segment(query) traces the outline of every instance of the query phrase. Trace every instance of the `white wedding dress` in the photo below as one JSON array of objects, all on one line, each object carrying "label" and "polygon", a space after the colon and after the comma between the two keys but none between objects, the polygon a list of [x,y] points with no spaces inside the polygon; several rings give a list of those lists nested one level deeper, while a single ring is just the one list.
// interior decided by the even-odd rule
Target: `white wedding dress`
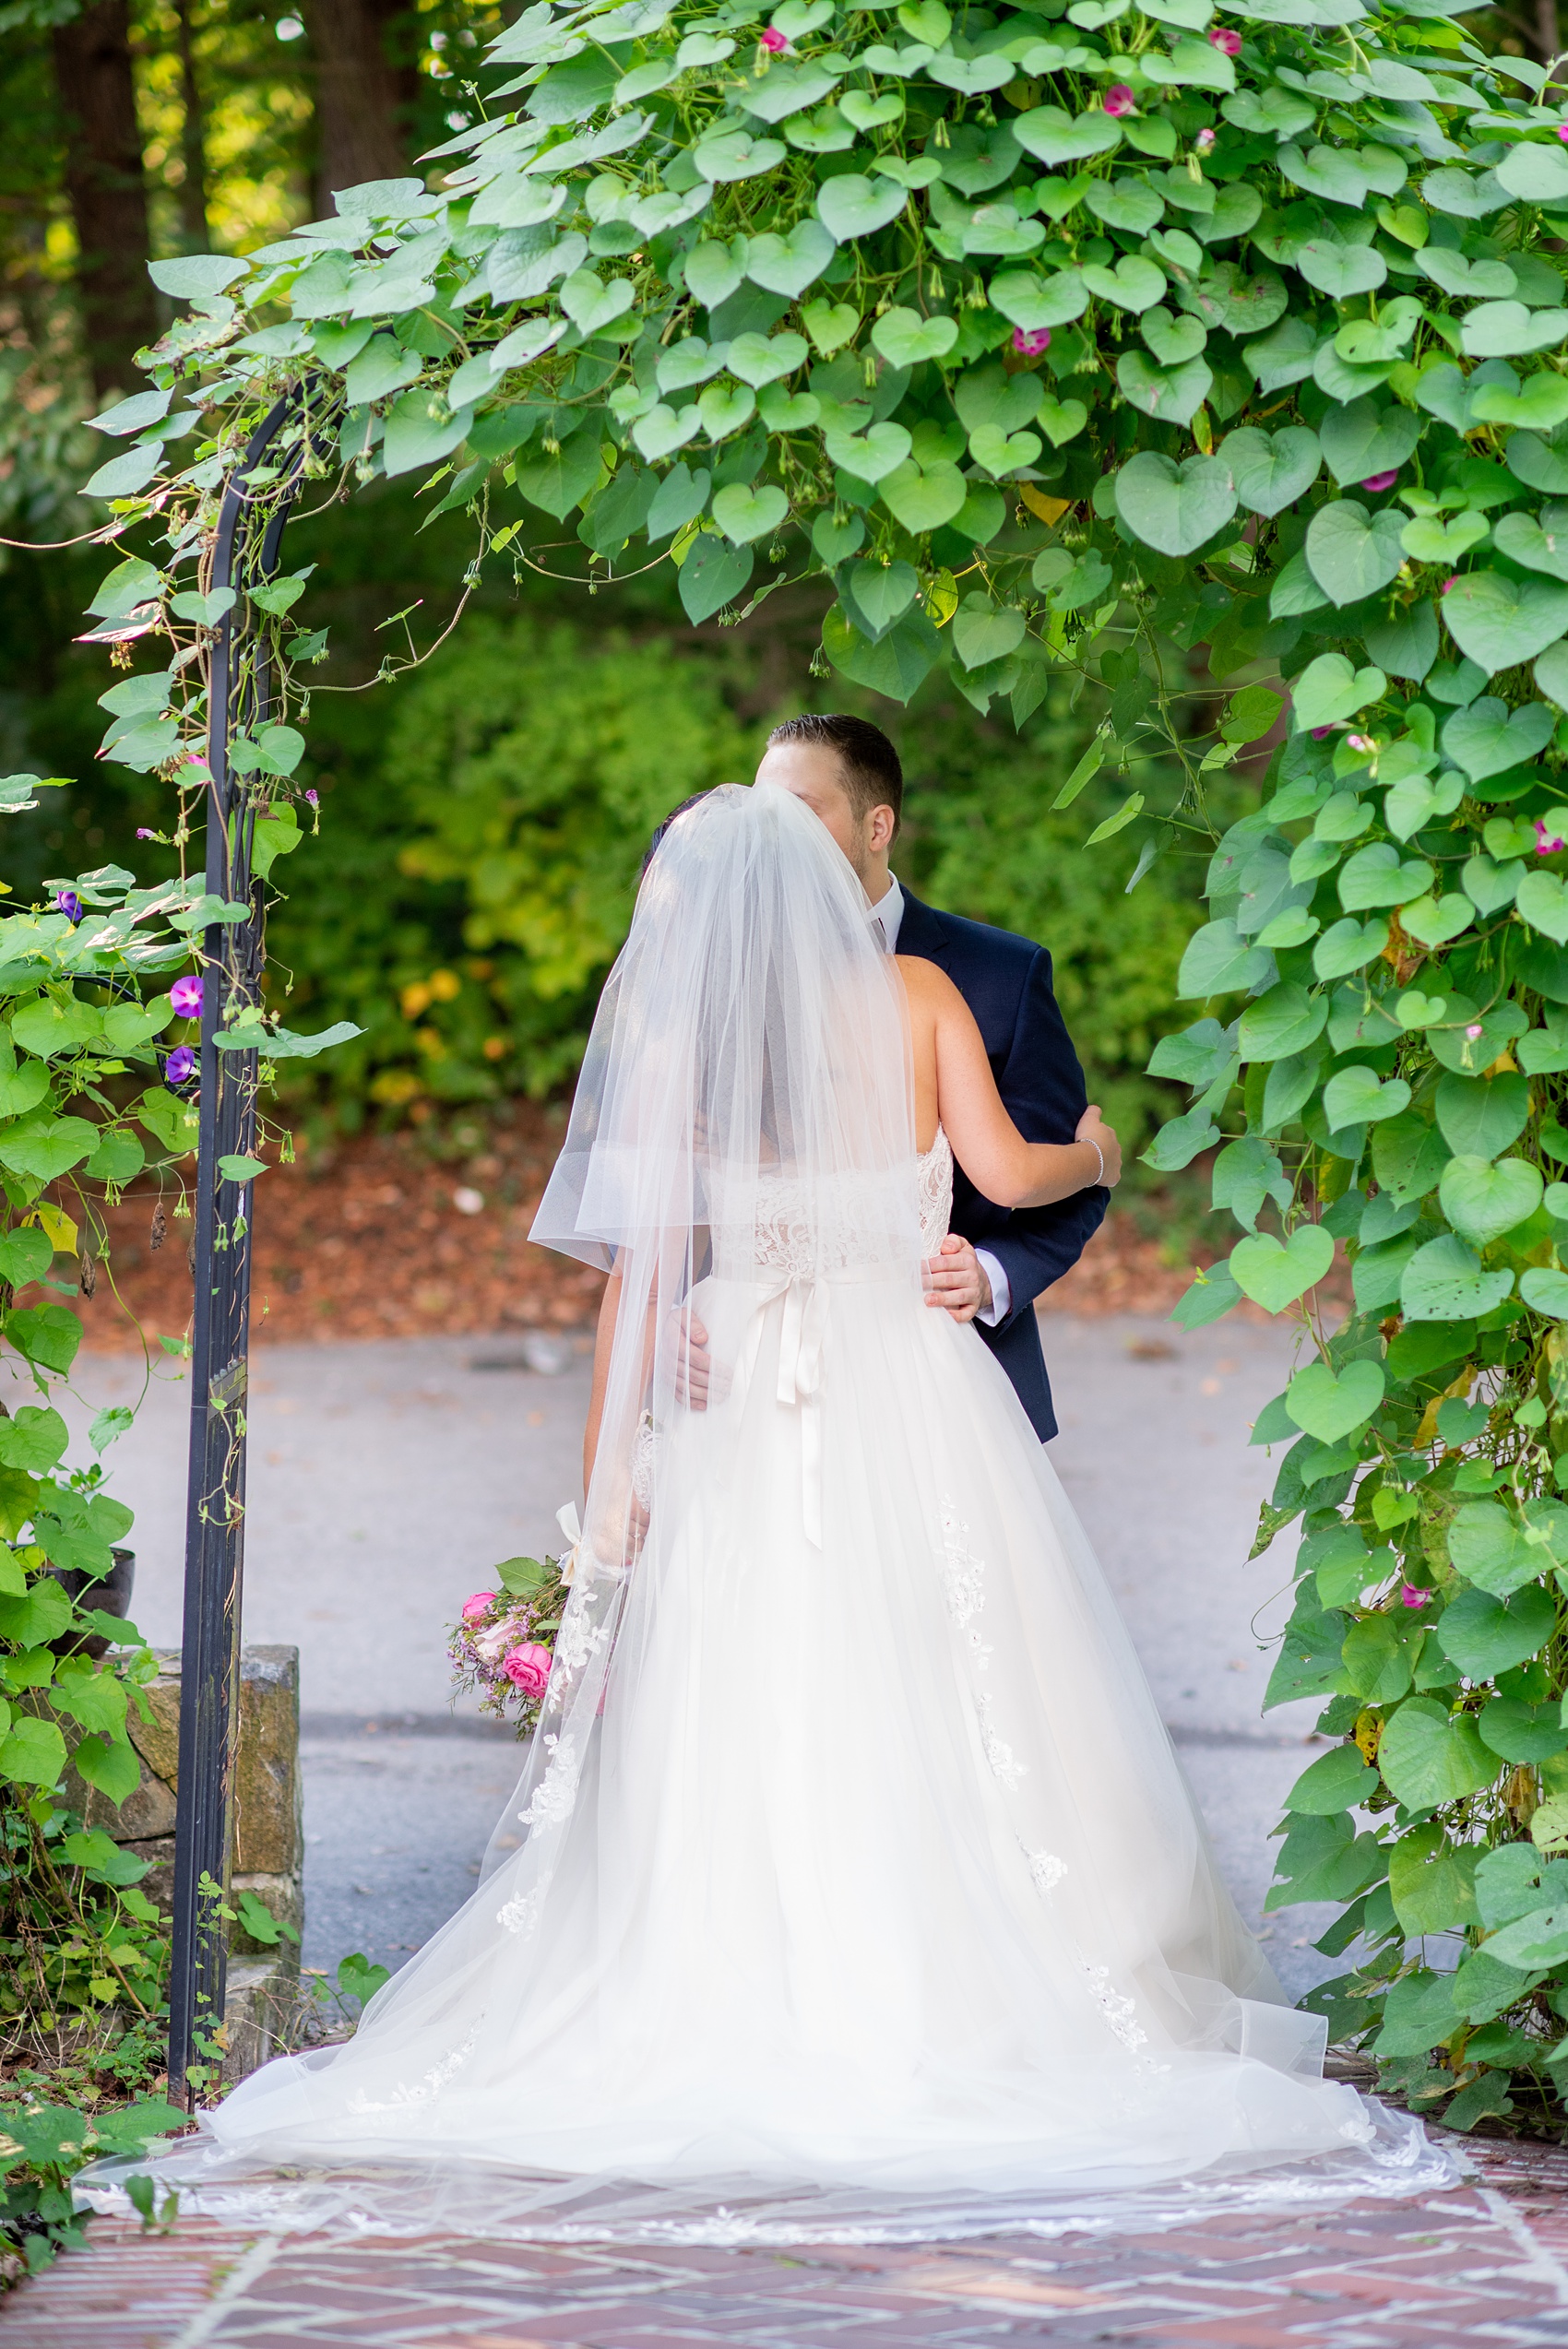
[{"label": "white wedding dress", "polygon": [[[1191,2208],[1194,2193],[1232,2201],[1429,2189],[1455,2174],[1420,2131],[1321,2078],[1324,2023],[1290,2008],[1218,1879],[1192,1796],[1089,1545],[1009,1383],[976,1332],[922,1303],[916,1255],[868,1248],[866,1195],[890,1180],[857,1165],[810,1176],[761,1163],[734,1190],[709,1169],[696,1278],[664,1289],[707,1329],[714,1366],[707,1409],[686,1408],[678,1377],[634,1364],[621,1469],[602,1468],[537,1748],[476,1895],[380,1994],[347,2046],[275,2062],[244,2083],[164,2166],[201,2208],[234,2210],[265,2184],[285,2217],[540,2235],[913,2236],[1056,2224],[1116,2206]],[[948,1226],[954,1159],[944,1134],[903,1168],[909,1252],[933,1253]],[[641,1534],[607,1541],[605,1492]],[[591,1148],[606,1149],[608,1087]]]}]

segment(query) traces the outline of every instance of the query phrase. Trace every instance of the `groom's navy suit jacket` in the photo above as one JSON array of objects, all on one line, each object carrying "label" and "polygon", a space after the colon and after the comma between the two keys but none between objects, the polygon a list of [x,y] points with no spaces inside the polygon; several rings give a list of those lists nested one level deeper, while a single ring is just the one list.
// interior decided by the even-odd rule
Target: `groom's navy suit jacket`
[{"label": "groom's navy suit jacket", "polygon": [[[957,987],[976,1018],[1003,1102],[1024,1137],[1032,1143],[1071,1143],[1087,1101],[1083,1073],[1052,992],[1051,957],[1032,941],[926,906],[907,890],[896,950],[939,965]],[[1011,1293],[1008,1315],[995,1327],[973,1324],[1009,1377],[1040,1440],[1048,1441],[1058,1431],[1033,1301],[1071,1267],[1105,1216],[1110,1192],[1097,1185],[1047,1207],[1008,1211],[985,1199],[957,1168],[952,1224],[953,1230],[997,1258],[1006,1274]]]}]

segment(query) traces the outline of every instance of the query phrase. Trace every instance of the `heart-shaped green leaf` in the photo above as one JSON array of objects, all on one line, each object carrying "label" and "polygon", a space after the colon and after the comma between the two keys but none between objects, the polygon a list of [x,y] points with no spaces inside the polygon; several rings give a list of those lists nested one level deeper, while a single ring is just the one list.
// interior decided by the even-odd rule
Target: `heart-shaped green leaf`
[{"label": "heart-shaped green leaf", "polygon": [[1359,210],[1363,206],[1369,184],[1355,149],[1317,145],[1306,153],[1292,141],[1280,146],[1276,160],[1283,176],[1308,193]]},{"label": "heart-shaped green leaf", "polygon": [[1360,1063],[1338,1071],[1324,1088],[1323,1099],[1324,1111],[1330,1132],[1338,1132],[1358,1125],[1373,1122],[1399,1114],[1408,1108],[1412,1097],[1410,1086],[1402,1079],[1379,1080],[1376,1072]]},{"label": "heart-shaped green leaf", "polygon": [[1285,1244],[1272,1235],[1253,1235],[1239,1242],[1229,1259],[1231,1275],[1243,1293],[1272,1314],[1282,1311],[1324,1277],[1334,1260],[1334,1240],[1320,1225],[1305,1224],[1298,1227]]},{"label": "heart-shaped green leaf", "polygon": [[[1387,1786],[1410,1810],[1426,1810],[1479,1790],[1497,1776],[1497,1761],[1481,1743],[1473,1714],[1450,1715],[1445,1706],[1424,1695],[1408,1698],[1388,1719],[1378,1749],[1378,1767]],[[1441,2021],[1434,2035],[1443,2035]],[[1442,1977],[1446,1993],[1448,1977]]]},{"label": "heart-shaped green leaf", "polygon": [[833,303],[825,299],[820,299],[802,308],[800,315],[813,343],[825,359],[852,338],[860,325],[860,314],[850,305],[844,303]]},{"label": "heart-shaped green leaf", "polygon": [[1435,1107],[1438,1125],[1454,1154],[1496,1159],[1523,1131],[1529,1114],[1528,1081],[1520,1074],[1506,1071],[1494,1077],[1467,1077],[1454,1072],[1443,1077],[1436,1089]]},{"label": "heart-shaped green leaf", "polygon": [[1389,843],[1374,843],[1357,851],[1341,869],[1338,881],[1339,898],[1348,912],[1376,907],[1402,907],[1427,894],[1432,878],[1431,866],[1416,860],[1402,861],[1397,848]]},{"label": "heart-shaped green leaf", "polygon": [[[1465,1580],[1495,1596],[1504,1596],[1538,1576],[1543,1560],[1543,1546],[1525,1540],[1522,1523],[1496,1501],[1479,1501],[1461,1507],[1449,1528],[1448,1545],[1451,1561]],[[1484,1740],[1492,1747],[1491,1736]]]},{"label": "heart-shaped green leaf", "polygon": [[401,348],[390,334],[378,334],[350,362],[344,376],[344,394],[350,407],[369,404],[418,379],[424,362],[417,352]]},{"label": "heart-shaped green leaf", "polygon": [[1293,714],[1300,731],[1339,723],[1358,714],[1363,707],[1381,699],[1386,690],[1387,679],[1381,670],[1369,667],[1357,670],[1343,654],[1330,653],[1318,656],[1297,679],[1293,692]]},{"label": "heart-shaped green leaf", "polygon": [[712,505],[713,518],[734,546],[741,546],[778,530],[789,515],[789,501],[783,490],[772,484],[754,491],[743,483],[732,482],[716,492]]},{"label": "heart-shaped green leaf", "polygon": [[844,174],[828,179],[818,192],[816,209],[828,232],[841,243],[875,232],[897,218],[908,202],[907,192],[896,183],[885,179],[873,180],[856,174]]},{"label": "heart-shaped green leaf", "polygon": [[1521,1275],[1519,1284],[1520,1295],[1531,1310],[1553,1319],[1568,1319],[1568,1274],[1547,1267],[1531,1267]]},{"label": "heart-shaped green leaf", "polygon": [[837,249],[834,238],[819,220],[808,218],[798,222],[786,237],[768,232],[750,239],[745,260],[746,278],[766,289],[794,300],[823,274]]},{"label": "heart-shaped green leaf", "polygon": [[[1314,974],[1324,981],[1346,976],[1364,967],[1383,953],[1388,942],[1388,922],[1384,916],[1362,923],[1351,918],[1334,922],[1314,943],[1313,960]],[[1348,1118],[1333,1117],[1330,1123],[1335,1130],[1358,1121]]]},{"label": "heart-shaped green leaf", "polygon": [[1517,512],[1503,516],[1495,528],[1495,543],[1500,552],[1521,566],[1568,583],[1568,513],[1561,506],[1548,506],[1539,518]]},{"label": "heart-shaped green leaf", "polygon": [[1440,1204],[1455,1230],[1479,1251],[1528,1218],[1540,1204],[1545,1184],[1538,1169],[1515,1157],[1494,1162],[1479,1157],[1455,1156],[1444,1169],[1440,1187]]},{"label": "heart-shaped green leaf", "polygon": [[1162,421],[1180,425],[1189,422],[1206,399],[1213,383],[1212,372],[1203,359],[1194,359],[1170,369],[1156,366],[1142,351],[1124,350],[1117,363],[1117,383],[1124,397],[1134,406]]},{"label": "heart-shaped green leaf", "polygon": [[1324,1444],[1334,1444],[1365,1424],[1379,1408],[1385,1388],[1385,1375],[1380,1363],[1368,1359],[1349,1363],[1337,1378],[1325,1361],[1310,1362],[1291,1379],[1286,1394],[1286,1411],[1297,1426]]},{"label": "heart-shaped green leaf", "polygon": [[1502,1302],[1512,1291],[1514,1276],[1510,1271],[1483,1272],[1477,1256],[1458,1236],[1448,1232],[1420,1248],[1406,1267],[1400,1285],[1400,1310],[1408,1322],[1460,1321],[1477,1318]]},{"label": "heart-shaped green leaf", "polygon": [[[649,508],[646,527],[650,544],[671,536],[705,511],[712,477],[708,469],[700,469],[694,474],[684,462],[673,467],[659,485]],[[695,407],[689,413],[695,418]]]},{"label": "heart-shaped green leaf", "polygon": [[1101,109],[1074,117],[1056,106],[1041,106],[1019,114],[1011,126],[1020,147],[1048,166],[1083,159],[1116,147],[1123,137],[1120,123]]},{"label": "heart-shaped green leaf", "polygon": [[910,564],[901,562],[882,563],[867,561],[856,564],[849,575],[849,590],[857,610],[879,635],[886,632],[913,603],[919,589],[919,575]]},{"label": "heart-shaped green leaf", "polygon": [[1433,516],[1419,516],[1404,526],[1401,541],[1404,550],[1414,561],[1447,565],[1455,564],[1467,552],[1488,536],[1490,527],[1483,515],[1464,512],[1444,521]]},{"label": "heart-shaped green leaf", "polygon": [[1083,430],[1087,421],[1087,409],[1084,403],[1073,397],[1064,401],[1047,392],[1042,397],[1036,420],[1055,447],[1063,446]]},{"label": "heart-shaped green leaf", "polygon": [[1446,1608],[1436,1626],[1436,1638],[1444,1654],[1470,1679],[1483,1681],[1525,1662],[1545,1645],[1555,1629],[1556,1608],[1551,1594],[1533,1581],[1503,1600],[1479,1588],[1464,1591]]},{"label": "heart-shaped green leaf", "polygon": [[955,649],[966,669],[974,670],[1014,652],[1024,638],[1026,625],[1023,613],[1012,608],[995,606],[984,593],[975,592],[966,595],[951,623]]},{"label": "heart-shaped green leaf", "polygon": [[1342,485],[1364,483],[1371,477],[1399,468],[1407,461],[1420,440],[1423,427],[1423,418],[1407,408],[1393,406],[1381,409],[1371,397],[1361,397],[1330,409],[1318,428],[1324,458],[1336,480]]},{"label": "heart-shaped green leaf", "polygon": [[1539,704],[1529,704],[1510,712],[1508,706],[1497,697],[1485,696],[1448,717],[1441,732],[1443,751],[1473,783],[1533,761],[1550,740],[1556,725],[1552,711]]},{"label": "heart-shaped green leaf", "polygon": [[1011,375],[999,364],[992,362],[968,370],[956,380],[952,391],[954,404],[966,431],[971,433],[984,426],[994,426],[1008,434],[1033,422],[1042,397],[1039,376],[1027,370]]},{"label": "heart-shaped green leaf", "polygon": [[697,405],[702,424],[710,440],[716,443],[744,428],[755,411],[755,396],[749,386],[711,384],[702,393]]},{"label": "heart-shaped green leaf", "polygon": [[1136,539],[1171,557],[1184,556],[1209,540],[1233,518],[1238,502],[1230,469],[1222,457],[1195,457],[1180,463],[1150,450],[1133,456],[1115,476],[1117,512]]},{"label": "heart-shaped green leaf", "polygon": [[1473,924],[1476,910],[1467,896],[1450,891],[1440,897],[1428,894],[1404,904],[1400,909],[1400,922],[1407,934],[1431,949],[1450,942]]},{"label": "heart-shaped green leaf", "polygon": [[734,182],[766,174],[786,160],[788,150],[780,141],[740,132],[706,137],[692,151],[692,162],[703,179],[717,182]]},{"label": "heart-shaped green leaf", "polygon": [[1530,927],[1561,945],[1568,943],[1568,892],[1559,875],[1534,871],[1526,872],[1518,884],[1515,900],[1520,916]]},{"label": "heart-shaped green leaf", "polygon": [[1218,453],[1229,466],[1240,503],[1250,511],[1272,516],[1296,503],[1317,478],[1323,461],[1317,434],[1302,426],[1289,426],[1272,434],[1252,426],[1229,433]]},{"label": "heart-shaped green leaf", "polygon": [[1084,193],[1087,208],[1109,226],[1142,237],[1159,223],[1164,212],[1164,200],[1146,180],[1124,175],[1113,181],[1092,179]]},{"label": "heart-shaped green leaf", "polygon": [[894,91],[874,99],[865,91],[852,90],[845,93],[839,102],[847,119],[862,133],[899,119],[904,112],[905,102],[901,93]]},{"label": "heart-shaped green leaf", "polygon": [[729,346],[721,342],[711,347],[700,337],[687,336],[666,349],[656,364],[655,377],[659,392],[667,394],[701,384],[719,373],[725,363]]},{"label": "heart-shaped green leaf", "polygon": [[686,288],[694,299],[712,310],[737,290],[745,275],[748,257],[747,240],[738,236],[726,244],[711,239],[701,240],[686,256],[683,272]]},{"label": "heart-shaped green leaf", "polygon": [[1031,332],[1051,329],[1079,318],[1089,305],[1089,291],[1079,270],[1066,267],[1043,278],[1031,271],[1015,270],[1002,272],[992,279],[987,291],[991,307],[1019,328]]},{"label": "heart-shaped green leaf", "polygon": [[1093,296],[1134,313],[1144,312],[1161,301],[1168,288],[1164,274],[1156,265],[1137,255],[1122,255],[1113,268],[1095,264],[1086,265],[1081,271],[1082,281]]},{"label": "heart-shaped green leaf", "polygon": [[958,324],[949,315],[925,318],[912,309],[894,307],[878,318],[872,330],[872,343],[893,367],[908,367],[946,356],[958,337]]},{"label": "heart-shaped green leaf", "polygon": [[730,344],[725,363],[731,373],[755,389],[800,368],[809,355],[809,348],[804,337],[787,331],[769,337],[755,333],[742,334]]},{"label": "heart-shaped green leaf", "polygon": [[1404,561],[1401,516],[1391,509],[1372,515],[1356,499],[1338,499],[1320,507],[1309,525],[1304,549],[1311,575],[1334,605],[1344,606],[1371,596],[1396,577]]},{"label": "heart-shaped green leaf", "polygon": [[1568,336],[1568,309],[1528,310],[1522,303],[1512,300],[1480,303],[1467,315],[1461,326],[1461,345],[1467,355],[1477,358],[1512,357],[1558,348]]},{"label": "heart-shaped green leaf", "polygon": [[1309,283],[1336,300],[1344,301],[1381,287],[1386,276],[1386,263],[1374,245],[1347,244],[1321,234],[1306,241],[1298,249],[1295,265]]},{"label": "heart-shaped green leaf", "polygon": [[902,525],[914,535],[921,535],[956,519],[962,511],[968,496],[968,485],[956,465],[943,460],[924,468],[909,459],[881,478],[879,492],[881,501]]},{"label": "heart-shaped green leaf", "polygon": [[824,619],[823,644],[834,666],[852,682],[900,703],[907,703],[941,656],[940,641],[929,620],[921,611],[909,611],[879,643],[870,644],[853,627],[837,604]]},{"label": "heart-shaped green leaf", "polygon": [[971,436],[969,445],[971,458],[986,472],[1000,479],[1034,463],[1041,452],[1040,439],[1031,432],[1009,435],[994,425],[980,426]]},{"label": "heart-shaped green leaf", "polygon": [[815,396],[809,394],[790,395],[780,384],[764,387],[758,397],[758,413],[770,433],[781,433],[804,431],[817,424],[821,415],[821,403]]},{"label": "heart-shaped green leaf", "polygon": [[911,444],[910,435],[905,428],[887,421],[872,426],[864,434],[849,434],[829,426],[824,429],[823,439],[830,462],[855,479],[874,486],[908,460]]},{"label": "heart-shaped green leaf", "polygon": [[736,549],[717,534],[704,528],[692,543],[678,575],[681,600],[693,625],[699,624],[737,597],[751,579],[754,558],[749,547]]},{"label": "heart-shaped green leaf", "polygon": [[1145,313],[1140,321],[1140,334],[1158,362],[1165,367],[1176,366],[1201,354],[1207,344],[1207,329],[1200,320],[1188,314],[1176,318],[1161,305]]}]

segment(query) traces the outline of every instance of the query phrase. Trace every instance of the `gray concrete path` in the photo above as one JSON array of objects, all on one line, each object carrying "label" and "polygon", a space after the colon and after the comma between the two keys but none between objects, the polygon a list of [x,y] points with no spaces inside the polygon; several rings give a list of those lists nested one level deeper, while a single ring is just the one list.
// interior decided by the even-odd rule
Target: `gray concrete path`
[{"label": "gray concrete path", "polygon": [[[528,1370],[517,1340],[439,1339],[258,1350],[253,1361],[244,1637],[300,1646],[306,1767],[308,1963],[329,1963],[352,1948],[395,1965],[468,1895],[493,1821],[513,1785],[519,1749],[464,1700],[450,1707],[445,1630],[499,1559],[558,1546],[554,1510],[578,1492],[580,1432],[588,1382],[587,1341],[559,1376]],[[1293,1543],[1244,1562],[1275,1464],[1247,1445],[1247,1425],[1289,1373],[1290,1337],[1274,1326],[1226,1325],[1187,1335],[1166,1321],[1127,1315],[1092,1322],[1049,1316],[1043,1326],[1063,1427],[1051,1456],[1097,1546],[1207,1818],[1227,1875],[1250,1921],[1258,1922],[1279,1797],[1307,1761],[1312,1707],[1258,1716],[1269,1662],[1257,1635],[1279,1628]],[[154,1644],[178,1645],[188,1384],[161,1373],[132,1433],[109,1453],[114,1489],[137,1511],[137,1624]],[[1291,1910],[1265,1927],[1276,1963],[1296,1991],[1333,1970],[1304,1944],[1323,1926],[1316,1912]],[[134,1398],[140,1375],[122,1358],[92,1357],[77,1366],[76,1415]]]}]

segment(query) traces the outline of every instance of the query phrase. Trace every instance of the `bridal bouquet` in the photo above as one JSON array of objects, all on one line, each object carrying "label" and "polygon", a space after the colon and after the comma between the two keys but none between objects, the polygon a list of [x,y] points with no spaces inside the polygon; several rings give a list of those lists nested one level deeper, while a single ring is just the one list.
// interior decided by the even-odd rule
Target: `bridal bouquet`
[{"label": "bridal bouquet", "polygon": [[478,1591],[466,1600],[448,1638],[455,1693],[481,1691],[481,1710],[516,1722],[519,1738],[531,1733],[549,1681],[553,1645],[567,1594],[561,1572],[564,1560],[518,1558],[509,1560],[494,1571],[499,1589]]}]

